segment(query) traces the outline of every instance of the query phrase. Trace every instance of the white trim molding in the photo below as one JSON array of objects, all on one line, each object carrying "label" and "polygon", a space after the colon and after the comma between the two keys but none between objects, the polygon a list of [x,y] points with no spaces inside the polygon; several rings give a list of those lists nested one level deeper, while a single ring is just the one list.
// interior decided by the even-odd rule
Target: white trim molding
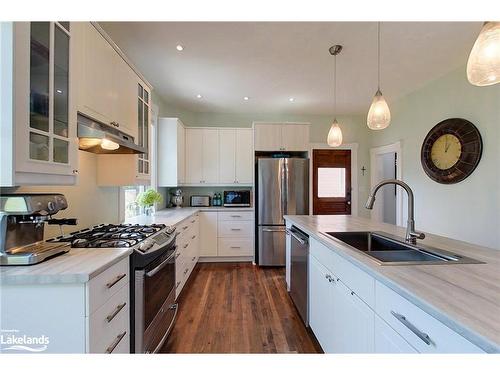
[{"label": "white trim molding", "polygon": [[313,149],[320,149],[343,150],[351,150],[351,203],[352,201],[351,212],[351,216],[358,216],[359,212],[359,199],[358,176],[358,150],[359,144],[357,143],[343,144],[337,147],[332,147],[325,143],[310,143],[309,151],[310,159],[309,183],[310,189],[309,200],[310,212],[312,215],[313,209]]},{"label": "white trim molding", "polygon": [[[372,148],[370,150],[370,181],[371,183],[370,190],[382,179],[379,177],[377,165],[377,158],[383,154],[392,153],[396,153],[396,179],[403,180],[403,171],[402,156],[403,146],[402,141],[397,141],[397,142],[390,144]],[[403,226],[403,196],[401,187],[396,187],[396,225]],[[374,205],[374,208],[370,211],[371,218],[378,221],[382,222],[382,214],[381,205]]]}]

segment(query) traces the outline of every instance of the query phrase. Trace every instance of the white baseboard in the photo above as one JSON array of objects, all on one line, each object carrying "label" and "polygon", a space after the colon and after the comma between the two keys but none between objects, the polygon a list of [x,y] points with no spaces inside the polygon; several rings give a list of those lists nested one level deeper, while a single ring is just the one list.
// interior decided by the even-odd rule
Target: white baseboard
[{"label": "white baseboard", "polygon": [[220,262],[253,262],[254,259],[253,256],[248,256],[228,257],[219,257],[215,256],[213,257],[200,257],[198,261],[198,262],[202,263],[206,263],[213,262],[211,263]]}]

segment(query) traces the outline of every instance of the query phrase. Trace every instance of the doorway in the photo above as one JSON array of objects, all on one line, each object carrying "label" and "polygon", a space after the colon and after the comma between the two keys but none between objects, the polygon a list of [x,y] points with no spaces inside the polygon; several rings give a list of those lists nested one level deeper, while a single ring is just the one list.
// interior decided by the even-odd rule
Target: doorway
[{"label": "doorway", "polygon": [[[371,187],[383,180],[390,179],[401,179],[401,148],[400,141],[390,145],[370,149],[371,161]],[[386,185],[382,187],[377,195],[377,200],[371,213],[371,218],[378,221],[395,225],[402,225],[402,196],[400,188],[393,185]]]},{"label": "doorway", "polygon": [[313,215],[351,215],[351,150],[327,149],[313,149],[312,151],[313,161],[312,159],[313,170],[312,174],[313,180]]}]

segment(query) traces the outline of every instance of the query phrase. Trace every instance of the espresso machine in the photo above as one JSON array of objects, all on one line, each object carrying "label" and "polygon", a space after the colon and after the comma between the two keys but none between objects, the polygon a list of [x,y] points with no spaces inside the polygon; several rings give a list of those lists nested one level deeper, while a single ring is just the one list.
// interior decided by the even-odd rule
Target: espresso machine
[{"label": "espresso machine", "polygon": [[63,194],[0,194],[0,265],[31,265],[41,262],[45,259],[70,251],[70,244],[62,242],[47,242],[43,240],[45,224],[56,225],[77,225],[77,219],[53,219],[52,215],[68,207],[66,199]]}]

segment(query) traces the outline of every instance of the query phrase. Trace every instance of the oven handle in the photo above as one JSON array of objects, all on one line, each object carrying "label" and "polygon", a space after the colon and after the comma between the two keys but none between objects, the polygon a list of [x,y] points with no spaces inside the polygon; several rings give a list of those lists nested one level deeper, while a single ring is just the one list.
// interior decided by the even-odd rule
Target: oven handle
[{"label": "oven handle", "polygon": [[163,345],[173,326],[176,320],[176,318],[178,310],[178,303],[174,303],[169,307],[171,310],[175,310],[174,313],[174,315],[170,324],[167,330],[157,346],[153,351],[153,353],[157,353]]},{"label": "oven handle", "polygon": [[166,259],[156,267],[150,271],[145,273],[145,274],[147,277],[151,277],[153,276],[166,266],[167,263],[175,257],[175,250],[178,248],[175,245],[173,253]]}]

